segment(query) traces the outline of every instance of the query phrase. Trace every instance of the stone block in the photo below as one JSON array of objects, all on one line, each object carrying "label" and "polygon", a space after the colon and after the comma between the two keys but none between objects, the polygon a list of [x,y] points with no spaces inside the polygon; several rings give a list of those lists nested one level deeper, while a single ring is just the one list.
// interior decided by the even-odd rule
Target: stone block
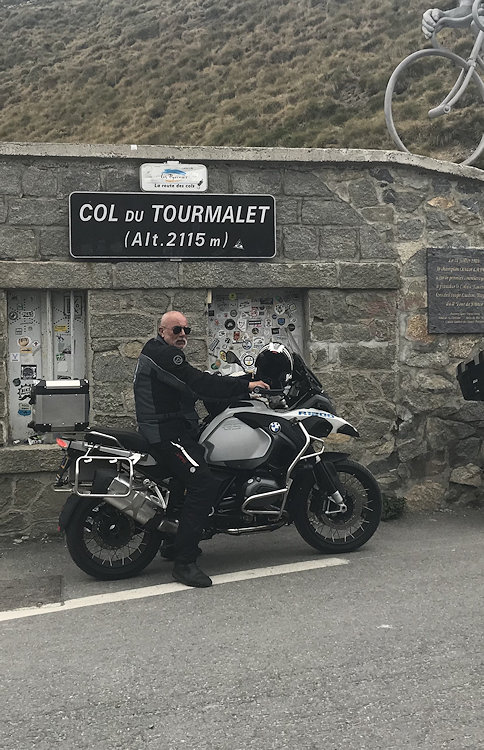
[{"label": "stone block", "polygon": [[397,221],[397,238],[400,240],[418,240],[422,235],[424,227],[422,220],[418,219],[411,219],[407,221]]},{"label": "stone block", "polygon": [[359,231],[360,239],[360,250],[362,259],[374,258],[379,259],[394,258],[398,257],[397,252],[392,243],[391,235],[386,230],[377,231],[374,227],[368,226],[361,226]]},{"label": "stone block", "polygon": [[127,382],[133,379],[135,367],[135,361],[131,358],[122,357],[121,355],[114,355],[110,353],[100,353],[96,352],[93,357],[93,378],[99,382],[104,383],[110,382],[117,383]]},{"label": "stone block", "polygon": [[[179,310],[188,316],[191,325],[193,316],[203,316],[206,312],[206,290],[200,290],[186,291],[184,290],[176,290],[173,297],[173,302],[172,309]],[[168,303],[161,312],[163,312],[169,309]]]},{"label": "stone block", "polygon": [[334,193],[329,189],[325,183],[323,175],[314,170],[284,169],[284,193],[287,195],[310,196],[318,197],[326,200],[334,199]]},{"label": "stone block", "polygon": [[49,198],[42,198],[26,197],[24,198],[11,198],[9,201],[9,210],[8,217],[9,223],[13,225],[34,226],[68,225],[68,206],[66,201]]},{"label": "stone block", "polygon": [[22,167],[20,163],[0,163],[0,185],[1,187],[0,192],[5,195],[20,195],[22,191],[21,183]]},{"label": "stone block", "polygon": [[147,338],[153,334],[153,320],[152,316],[133,313],[119,313],[115,314],[92,315],[90,322],[90,330],[92,338],[110,339],[115,340],[124,338],[143,337]]},{"label": "stone block", "polygon": [[95,413],[93,419],[93,424],[104,426],[107,428],[136,431],[136,420],[134,414],[130,416],[115,416]]},{"label": "stone block", "polygon": [[243,171],[237,169],[231,170],[231,180],[234,193],[263,195],[264,194],[273,195],[279,195],[282,191],[282,175],[280,170],[266,169],[259,169],[255,168]]},{"label": "stone block", "polygon": [[34,230],[20,228],[12,226],[0,226],[0,256],[2,260],[15,260],[27,258],[35,258],[37,254],[37,244]]},{"label": "stone block", "polygon": [[350,260],[356,257],[359,253],[358,232],[357,228],[346,228],[342,227],[326,226],[320,230],[321,234],[320,254],[323,259],[328,258],[332,259],[337,258],[344,260]]},{"label": "stone block", "polygon": [[360,214],[364,220],[370,223],[378,223],[382,225],[393,225],[395,222],[395,211],[392,205],[380,205],[376,206],[358,209]]},{"label": "stone block", "polygon": [[132,359],[137,359],[139,356],[143,347],[146,342],[146,338],[145,340],[141,341],[140,340],[132,341],[119,345],[119,350],[123,356]]},{"label": "stone block", "polygon": [[447,215],[442,211],[434,210],[430,210],[426,212],[426,225],[428,230],[438,231],[447,230],[451,229],[451,224]]},{"label": "stone block", "polygon": [[134,163],[127,164],[122,163],[114,167],[103,168],[101,172],[101,189],[107,192],[140,192],[139,168],[138,164]]},{"label": "stone block", "polygon": [[382,369],[391,370],[395,362],[395,346],[387,344],[377,344],[373,343],[365,346],[364,344],[348,345],[341,345],[339,348],[339,361],[342,366],[347,366],[355,370],[364,369],[372,370],[377,369]]},{"label": "stone block", "polygon": [[19,474],[48,471],[55,471],[59,466],[61,453],[57,445],[36,445],[34,446],[20,446],[6,447],[0,450],[0,474]]},{"label": "stone block", "polygon": [[124,292],[116,290],[90,290],[88,293],[88,306],[90,314],[103,313],[103,314],[116,313],[121,311],[121,309],[125,309],[126,305],[123,305],[128,295]]},{"label": "stone block", "polygon": [[[208,262],[201,264],[188,262],[183,264],[181,286],[188,288],[202,288],[225,289],[230,281],[240,289],[247,288],[311,288],[334,287],[338,281],[335,264],[325,263],[278,263],[262,262],[258,263],[242,262],[235,266],[228,262]],[[234,271],[238,275],[234,279]]]},{"label": "stone block", "polygon": [[378,203],[378,196],[373,181],[364,177],[353,181],[348,184],[348,192],[351,204],[357,208],[376,206]]},{"label": "stone block", "polygon": [[5,288],[16,289],[26,288],[31,289],[86,289],[106,288],[112,286],[112,269],[110,264],[100,263],[75,262],[9,261],[0,261],[0,277]]},{"label": "stone block", "polygon": [[211,194],[227,194],[231,192],[230,185],[230,176],[229,171],[210,166],[208,170],[208,188]]},{"label": "stone block", "polygon": [[57,192],[57,179],[55,173],[48,169],[42,169],[32,166],[26,169],[22,176],[22,192],[26,195],[41,197],[46,197],[55,196]]},{"label": "stone block", "polygon": [[169,261],[157,261],[144,263],[128,262],[117,263],[113,265],[113,287],[117,289],[157,289],[176,288],[182,285],[180,282],[180,269],[181,263]]},{"label": "stone block", "polygon": [[318,225],[359,226],[363,223],[361,218],[355,210],[348,204],[340,201],[304,198],[302,202],[302,224]]},{"label": "stone block", "polygon": [[469,463],[464,466],[459,466],[452,470],[450,477],[450,481],[453,483],[463,485],[469,485],[475,487],[481,487],[483,483],[482,474],[482,468],[471,463]]},{"label": "stone block", "polygon": [[69,252],[69,233],[67,225],[66,227],[56,227],[41,229],[39,235],[39,246],[40,256],[42,260],[58,259],[67,261],[70,257]]},{"label": "stone block", "polygon": [[300,201],[292,198],[278,198],[276,205],[277,226],[289,224],[296,224],[298,220],[300,208]]},{"label": "stone block", "polygon": [[399,272],[396,264],[388,263],[369,262],[351,263],[342,262],[338,264],[338,286],[341,288],[350,288],[354,289],[363,288],[373,289],[386,288],[398,288],[400,283],[399,278]]},{"label": "stone block", "polygon": [[73,192],[99,192],[101,189],[101,172],[98,166],[90,166],[86,164],[82,164],[70,163],[67,169],[61,168],[58,172],[58,191],[61,196],[68,196]]},{"label": "stone block", "polygon": [[390,184],[394,182],[393,176],[390,170],[384,167],[371,167],[369,170],[369,174],[376,180],[381,183]]},{"label": "stone block", "polygon": [[466,248],[470,246],[470,239],[464,232],[459,232],[455,231],[444,232],[428,231],[427,233],[428,247],[445,248]]},{"label": "stone block", "polygon": [[420,192],[402,191],[397,191],[395,194],[395,205],[398,210],[412,213],[421,207],[424,197]]},{"label": "stone block", "polygon": [[319,257],[319,230],[313,228],[297,226],[283,227],[283,238],[284,256],[289,259],[308,260],[313,260]]},{"label": "stone block", "polygon": [[404,493],[405,499],[409,510],[424,511],[431,511],[436,510],[442,507],[445,489],[445,485],[432,479],[427,479],[415,483]]},{"label": "stone block", "polygon": [[8,207],[5,199],[2,195],[0,198],[0,223],[4,223],[6,221],[7,215],[7,211]]}]

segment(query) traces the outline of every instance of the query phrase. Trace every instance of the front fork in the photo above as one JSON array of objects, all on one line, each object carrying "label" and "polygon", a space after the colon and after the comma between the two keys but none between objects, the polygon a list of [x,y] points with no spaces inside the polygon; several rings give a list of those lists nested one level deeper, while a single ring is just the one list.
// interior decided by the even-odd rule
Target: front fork
[{"label": "front fork", "polygon": [[[330,515],[347,512],[347,507],[340,490],[342,487],[339,481],[337,472],[333,463],[321,461],[319,456],[315,459],[314,474],[319,487],[327,492],[327,499],[323,503],[322,511],[327,515]],[[333,503],[338,507],[330,511],[331,503]]]}]

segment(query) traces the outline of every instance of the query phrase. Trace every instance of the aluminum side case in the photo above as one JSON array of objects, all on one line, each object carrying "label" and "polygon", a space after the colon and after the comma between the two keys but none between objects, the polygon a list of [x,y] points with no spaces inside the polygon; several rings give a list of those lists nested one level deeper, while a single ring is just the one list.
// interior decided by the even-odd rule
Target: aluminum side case
[{"label": "aluminum side case", "polygon": [[41,380],[33,386],[31,399],[33,407],[33,420],[30,426],[38,433],[70,431],[81,431],[87,428],[89,424],[89,384],[87,380],[69,380],[65,379],[51,381]]}]

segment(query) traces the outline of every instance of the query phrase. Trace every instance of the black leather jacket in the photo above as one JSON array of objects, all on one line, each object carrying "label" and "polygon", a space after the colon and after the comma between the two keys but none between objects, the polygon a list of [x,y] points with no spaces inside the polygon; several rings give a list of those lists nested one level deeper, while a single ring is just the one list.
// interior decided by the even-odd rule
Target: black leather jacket
[{"label": "black leather jacket", "polygon": [[194,406],[196,398],[207,400],[216,399],[247,398],[249,393],[247,380],[225,376],[214,376],[190,365],[186,360],[184,352],[177,347],[168,345],[160,335],[146,343],[137,362],[134,379],[134,391],[136,414],[139,431],[151,443],[156,443],[187,432],[193,433],[198,418]]}]

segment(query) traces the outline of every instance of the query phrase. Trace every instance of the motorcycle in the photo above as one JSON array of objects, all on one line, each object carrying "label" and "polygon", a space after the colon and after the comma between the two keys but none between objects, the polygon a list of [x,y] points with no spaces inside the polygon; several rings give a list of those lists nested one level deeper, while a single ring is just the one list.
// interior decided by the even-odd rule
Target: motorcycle
[{"label": "motorcycle", "polygon": [[[358,431],[348,422],[337,415],[320,382],[301,357],[286,351],[292,366],[281,368],[272,357],[272,373],[256,372],[256,379],[263,379],[278,387],[251,394],[251,399],[212,406],[201,427],[199,442],[204,448],[207,463],[220,480],[220,491],[207,522],[203,537],[207,540],[220,533],[236,536],[275,531],[292,523],[306,543],[320,552],[329,554],[348,553],[364,545],[377,529],[381,518],[382,500],[378,482],[368,469],[349,458],[348,453],[325,450],[325,438],[358,438]],[[139,433],[109,428],[92,427],[87,429],[83,439],[67,435],[56,440],[65,453],[56,478],[55,489],[71,492],[60,514],[59,529],[64,532],[68,550],[75,564],[89,575],[102,580],[122,579],[138,574],[154,559],[163,540],[172,538],[177,529],[177,520],[167,516],[172,480],[163,474],[150,453],[150,446]],[[233,352],[227,352],[227,362],[242,365]],[[279,344],[270,353],[281,354]]]}]

